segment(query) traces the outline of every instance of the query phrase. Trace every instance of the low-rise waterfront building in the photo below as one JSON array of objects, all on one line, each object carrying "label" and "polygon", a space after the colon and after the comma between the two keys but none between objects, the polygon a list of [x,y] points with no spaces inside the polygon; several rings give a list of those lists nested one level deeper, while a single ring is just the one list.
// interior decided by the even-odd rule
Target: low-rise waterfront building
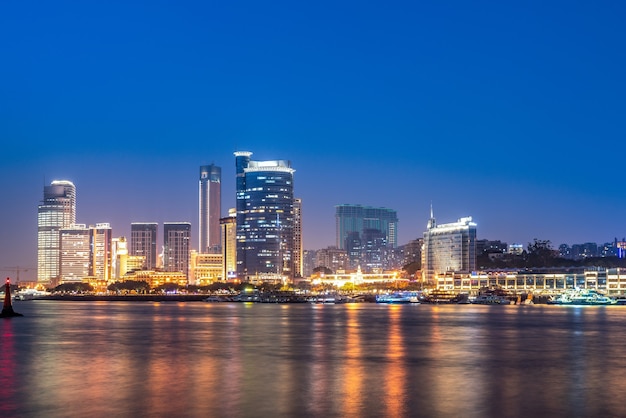
[{"label": "low-rise waterfront building", "polygon": [[221,253],[216,253],[202,254],[195,251],[191,251],[190,271],[190,283],[199,286],[204,286],[209,285],[222,279],[223,267],[223,257]]},{"label": "low-rise waterfront building", "polygon": [[148,270],[140,270],[127,273],[122,280],[144,281],[147,282],[151,289],[169,283],[177,284],[182,287],[186,287],[188,284],[188,280],[186,274],[181,272],[172,272]]},{"label": "low-rise waterfront building", "polygon": [[436,289],[445,290],[453,290],[459,292],[475,293],[484,288],[501,288],[512,292],[555,293],[559,293],[567,289],[579,288],[588,289],[594,289],[610,295],[621,295],[626,294],[626,269],[620,268],[590,268],[584,269],[580,268],[568,271],[551,270],[547,271],[495,271],[467,273],[456,273],[450,272],[436,276],[434,281]]},{"label": "low-rise waterfront building", "polygon": [[341,271],[333,274],[315,273],[310,278],[311,285],[324,285],[322,284],[332,285],[338,288],[343,288],[350,285],[354,286],[364,284],[380,283],[381,284],[387,283],[387,284],[399,281],[408,282],[408,279],[402,278],[398,272],[394,271],[378,273],[363,273],[360,268],[352,272]]}]

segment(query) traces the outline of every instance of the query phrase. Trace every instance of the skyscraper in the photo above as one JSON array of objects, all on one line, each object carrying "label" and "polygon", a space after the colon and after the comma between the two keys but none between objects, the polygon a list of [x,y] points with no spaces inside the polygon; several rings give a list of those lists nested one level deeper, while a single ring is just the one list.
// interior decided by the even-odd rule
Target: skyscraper
[{"label": "skyscraper", "polygon": [[437,225],[431,209],[431,217],[428,223],[427,228],[423,235],[424,239],[424,248],[422,254],[422,274],[424,280],[434,280],[438,275],[455,272],[464,273],[470,273],[476,269],[476,226],[471,217],[460,218],[457,222],[446,224]]},{"label": "skyscraper", "polygon": [[95,225],[90,225],[91,247],[91,275],[100,280],[110,280],[112,276],[112,230],[109,223],[99,223]]},{"label": "skyscraper", "polygon": [[236,247],[237,243],[236,236],[236,210],[233,208],[229,210],[229,216],[221,219],[220,222],[222,234],[221,240],[222,244],[222,272],[221,276],[223,281],[236,278]]},{"label": "skyscraper", "polygon": [[302,223],[302,198],[294,198],[294,228],[293,241],[294,245],[293,252],[293,259],[294,277],[303,277],[303,246]]},{"label": "skyscraper", "polygon": [[111,280],[113,263],[112,254],[112,231],[109,223],[100,223],[88,227],[84,224],[74,224],[68,228],[61,228],[60,233],[60,281],[64,283],[69,282],[80,282],[86,277],[90,276],[102,280]]},{"label": "skyscraper", "polygon": [[285,160],[251,161],[252,152],[235,152],[236,174],[236,186],[237,274],[240,279],[278,281],[286,278],[291,279],[294,275],[293,259],[294,243],[294,213],[293,174],[295,170],[291,168],[290,162]]},{"label": "skyscraper", "polygon": [[90,240],[90,231],[85,224],[73,224],[71,227],[60,229],[60,282],[81,282],[82,279],[90,275],[90,255],[91,251]]},{"label": "skyscraper", "polygon": [[384,234],[386,242],[391,248],[397,248],[397,226],[398,220],[396,211],[388,208],[366,206],[351,204],[336,205],[336,246],[341,249],[348,250],[347,239],[354,241],[355,235],[350,233],[357,233],[359,238],[363,240],[364,231],[369,230],[377,230]]},{"label": "skyscraper", "polygon": [[72,182],[64,180],[55,180],[48,186],[44,186],[44,195],[42,203],[38,207],[38,232],[37,255],[38,259],[37,282],[45,286],[50,285],[57,286],[60,276],[60,230],[71,226],[76,220],[76,188]]},{"label": "skyscraper", "polygon": [[142,268],[149,270],[154,270],[157,266],[157,233],[158,223],[131,223],[130,252],[130,256],[140,256],[145,257],[145,262]]},{"label": "skyscraper", "polygon": [[187,222],[166,222],[164,225],[164,270],[170,272],[181,272],[185,274],[188,279],[189,275],[189,261],[191,248],[190,245],[190,238],[191,224]]},{"label": "skyscraper", "polygon": [[221,195],[221,168],[212,164],[200,167],[199,194],[199,253],[218,252],[221,244],[220,237]]}]

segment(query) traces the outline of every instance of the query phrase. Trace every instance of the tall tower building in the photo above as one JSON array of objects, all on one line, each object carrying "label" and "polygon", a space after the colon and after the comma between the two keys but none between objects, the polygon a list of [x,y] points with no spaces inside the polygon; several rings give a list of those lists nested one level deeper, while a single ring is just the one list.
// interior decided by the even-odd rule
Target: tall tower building
[{"label": "tall tower building", "polygon": [[223,281],[237,278],[236,270],[237,266],[236,261],[237,242],[236,237],[236,210],[233,208],[229,210],[229,216],[220,220],[222,237],[221,236],[222,248],[222,274],[221,276]]},{"label": "tall tower building", "polygon": [[85,224],[74,224],[68,228],[62,228],[60,231],[60,283],[73,282],[81,282],[83,278],[90,275],[90,255],[91,251],[90,238],[90,231]]},{"label": "tall tower building", "polygon": [[121,279],[128,271],[128,243],[125,237],[121,237],[112,239],[112,279]]},{"label": "tall tower building", "polygon": [[236,178],[236,194],[237,262],[237,275],[242,280],[256,280],[279,281],[285,278],[292,279],[294,275],[293,259],[294,245],[294,219],[293,174],[295,170],[291,168],[289,161],[283,160],[261,161],[251,161],[252,152],[235,152]]},{"label": "tall tower building", "polygon": [[294,202],[293,206],[294,210],[294,219],[293,248],[293,255],[294,277],[303,277],[303,246],[302,223],[302,198],[294,198]]},{"label": "tall tower building", "polygon": [[164,225],[164,270],[170,272],[183,272],[189,279],[189,261],[191,248],[190,245],[191,234],[190,236],[191,224],[187,222],[166,222]]},{"label": "tall tower building", "polygon": [[428,223],[427,228],[423,235],[422,268],[423,280],[434,280],[438,275],[455,272],[464,273],[470,273],[476,269],[476,226],[471,217],[460,218],[457,222],[437,225],[431,209],[431,217]]},{"label": "tall tower building", "polygon": [[44,186],[44,194],[42,203],[38,207],[38,233],[37,256],[38,260],[37,273],[37,283],[46,286],[57,286],[60,276],[60,229],[69,227],[76,222],[76,188],[72,182],[64,180],[55,180],[48,186]]},{"label": "tall tower building", "polygon": [[199,253],[205,253],[218,252],[221,244],[220,237],[221,197],[221,168],[212,164],[210,165],[200,166],[199,193]]},{"label": "tall tower building", "polygon": [[348,240],[354,240],[356,236],[352,233],[357,233],[359,238],[363,240],[363,235],[366,230],[377,230],[384,234],[387,245],[393,248],[397,248],[397,228],[398,220],[396,211],[388,208],[366,206],[351,204],[336,205],[336,246],[341,249],[348,250]]},{"label": "tall tower building", "polygon": [[90,225],[91,247],[91,275],[97,279],[109,281],[112,277],[112,230],[109,223],[99,223],[95,225]]},{"label": "tall tower building", "polygon": [[142,268],[149,270],[153,270],[157,268],[157,233],[158,223],[131,223],[130,252],[130,256],[138,256],[145,257],[145,262]]}]

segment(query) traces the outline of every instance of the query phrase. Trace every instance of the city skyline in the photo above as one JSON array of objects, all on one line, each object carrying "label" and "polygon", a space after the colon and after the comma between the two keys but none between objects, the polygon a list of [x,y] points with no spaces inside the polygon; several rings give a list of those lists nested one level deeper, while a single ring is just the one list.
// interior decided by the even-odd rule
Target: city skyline
[{"label": "city skyline", "polygon": [[191,2],[185,6],[142,3],[102,6],[61,2],[53,4],[10,3],[2,6],[0,33],[11,41],[1,73],[4,79],[0,116],[4,196],[0,211],[0,265],[6,277],[16,275],[5,267],[23,267],[22,280],[36,277],[37,211],[42,189],[54,179],[73,181],[77,189],[76,223],[111,223],[113,235],[130,237],[131,222],[192,222],[192,246],[197,246],[198,166],[213,164],[222,168],[222,214],[235,206],[235,170],[231,157],[235,150],[254,149],[256,159],[287,159],[296,167],[294,194],[302,199],[304,249],[320,249],[335,244],[334,206],[347,203],[390,208],[398,213],[398,246],[423,235],[432,203],[438,222],[447,223],[470,215],[477,224],[477,238],[526,244],[536,238],[550,240],[555,248],[561,243],[608,242],[626,235],[621,209],[626,205],[619,167],[626,147],[623,130],[626,84],[623,78],[624,5],[611,3],[498,5],[478,3],[364,5],[359,3],[300,5],[247,3],[215,6]]}]

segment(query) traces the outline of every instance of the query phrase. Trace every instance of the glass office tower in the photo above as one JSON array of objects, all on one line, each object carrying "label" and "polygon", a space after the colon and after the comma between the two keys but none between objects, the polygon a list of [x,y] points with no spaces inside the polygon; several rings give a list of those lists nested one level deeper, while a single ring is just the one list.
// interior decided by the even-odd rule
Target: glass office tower
[{"label": "glass office tower", "polygon": [[44,186],[44,197],[42,202],[38,207],[38,231],[37,254],[38,261],[37,270],[37,282],[45,286],[55,286],[59,283],[60,275],[60,229],[68,228],[76,222],[76,188],[72,182],[64,180],[55,180],[48,186]]},{"label": "glass office tower", "polygon": [[200,167],[199,192],[199,253],[215,253],[219,252],[221,243],[220,225],[221,209],[221,168],[212,164]]},{"label": "glass office tower", "polygon": [[251,281],[277,281],[294,278],[294,213],[293,174],[295,170],[291,168],[289,161],[282,160],[262,161],[251,161],[251,152],[235,152],[236,172],[236,222],[237,244],[237,274],[240,279]]},{"label": "glass office tower", "polygon": [[140,256],[144,257],[143,269],[152,270],[156,269],[158,266],[157,249],[157,233],[158,223],[137,223],[131,223],[130,252],[130,256]]},{"label": "glass office tower", "polygon": [[349,240],[353,240],[356,232],[360,239],[364,239],[363,235],[366,230],[377,230],[384,234],[387,245],[393,248],[397,248],[397,228],[398,220],[396,211],[391,209],[380,207],[363,206],[356,204],[344,204],[336,206],[336,246],[341,249],[345,250],[349,250]]},{"label": "glass office tower", "polygon": [[190,241],[191,224],[187,222],[166,222],[164,225],[164,270],[170,272],[181,272],[185,274],[187,278],[189,277]]}]

